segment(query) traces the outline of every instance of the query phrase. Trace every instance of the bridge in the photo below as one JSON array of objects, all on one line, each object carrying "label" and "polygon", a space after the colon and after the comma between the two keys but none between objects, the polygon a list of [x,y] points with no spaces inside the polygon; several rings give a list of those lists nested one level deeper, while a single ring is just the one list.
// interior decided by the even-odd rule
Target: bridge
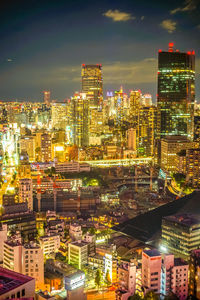
[{"label": "bridge", "polygon": [[143,158],[139,158],[123,159],[112,159],[98,160],[80,161],[78,162],[81,163],[87,163],[91,165],[91,166],[98,167],[111,167],[122,166],[127,167],[137,165],[147,165],[151,163],[153,158],[151,157],[147,157]]}]

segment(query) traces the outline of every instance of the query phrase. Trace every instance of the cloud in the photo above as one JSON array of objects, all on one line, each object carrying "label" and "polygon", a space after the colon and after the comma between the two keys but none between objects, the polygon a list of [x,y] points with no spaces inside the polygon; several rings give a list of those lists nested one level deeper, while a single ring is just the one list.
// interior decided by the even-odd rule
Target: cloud
[{"label": "cloud", "polygon": [[175,14],[179,12],[186,12],[195,10],[197,7],[197,5],[199,0],[185,0],[184,5],[182,7],[178,7],[170,11],[170,14]]},{"label": "cloud", "polygon": [[106,11],[103,15],[107,17],[112,19],[115,22],[127,21],[133,19],[134,19],[136,18],[129,13],[124,12],[117,10],[119,9],[113,10],[109,9],[111,10]]},{"label": "cloud", "polygon": [[170,19],[165,19],[167,20],[163,20],[160,25],[161,27],[168,31],[168,33],[173,33],[176,29],[177,22],[174,21]]},{"label": "cloud", "polygon": [[[156,81],[157,67],[157,60],[153,58],[148,58],[143,60],[137,61],[126,62],[122,63],[117,61],[110,64],[103,64],[103,80],[104,84],[111,85],[118,85],[125,84],[138,85],[142,83],[152,83]],[[51,74],[51,78],[48,79],[53,82],[62,81],[81,82],[81,66],[79,65],[77,66],[57,68]]]}]

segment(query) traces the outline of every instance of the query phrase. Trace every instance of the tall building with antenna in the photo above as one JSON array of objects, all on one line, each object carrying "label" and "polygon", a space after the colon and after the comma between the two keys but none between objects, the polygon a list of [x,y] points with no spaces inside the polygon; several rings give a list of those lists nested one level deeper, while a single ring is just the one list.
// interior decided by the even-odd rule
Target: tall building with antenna
[{"label": "tall building with antenna", "polygon": [[178,135],[185,136],[191,140],[193,139],[193,129],[195,90],[195,51],[189,51],[185,53],[178,50],[174,50],[174,44],[170,42],[168,51],[159,50],[158,57],[158,92],[157,96],[158,116],[158,136],[161,138],[170,135]]}]

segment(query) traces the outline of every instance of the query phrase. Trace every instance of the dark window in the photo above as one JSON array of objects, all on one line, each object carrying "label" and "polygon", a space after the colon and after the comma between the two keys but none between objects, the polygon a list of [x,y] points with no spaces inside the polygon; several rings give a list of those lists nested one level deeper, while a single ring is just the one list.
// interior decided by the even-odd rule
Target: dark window
[{"label": "dark window", "polygon": [[22,296],[25,296],[25,289],[23,289],[22,292]]},{"label": "dark window", "polygon": [[20,298],[20,292],[21,291],[17,292],[17,298]]}]

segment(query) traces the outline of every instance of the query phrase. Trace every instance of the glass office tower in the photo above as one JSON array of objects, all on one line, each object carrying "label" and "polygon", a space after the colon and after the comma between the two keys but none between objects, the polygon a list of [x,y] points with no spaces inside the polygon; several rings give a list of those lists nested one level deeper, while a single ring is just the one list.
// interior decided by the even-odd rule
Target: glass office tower
[{"label": "glass office tower", "polygon": [[169,50],[165,51],[159,50],[158,59],[158,92],[157,96],[158,116],[158,136],[161,138],[170,135],[179,135],[186,136],[190,139],[193,139],[194,110],[195,90],[195,55],[194,51],[185,53],[183,53],[173,49],[173,43],[169,43]]}]

